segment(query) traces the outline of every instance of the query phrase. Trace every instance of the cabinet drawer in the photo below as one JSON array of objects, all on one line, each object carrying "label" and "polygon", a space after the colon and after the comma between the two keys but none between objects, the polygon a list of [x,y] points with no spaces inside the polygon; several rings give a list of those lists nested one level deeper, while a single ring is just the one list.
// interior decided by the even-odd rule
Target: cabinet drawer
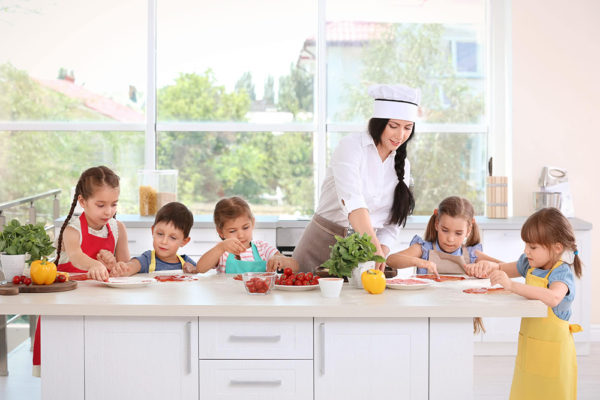
[{"label": "cabinet drawer", "polygon": [[311,360],[201,360],[199,365],[200,385],[200,400],[277,399],[296,400],[313,398],[313,365]]},{"label": "cabinet drawer", "polygon": [[270,318],[238,318],[234,319],[222,318],[201,318],[199,324],[199,359],[313,359],[313,323],[312,318],[295,318],[274,320]]}]

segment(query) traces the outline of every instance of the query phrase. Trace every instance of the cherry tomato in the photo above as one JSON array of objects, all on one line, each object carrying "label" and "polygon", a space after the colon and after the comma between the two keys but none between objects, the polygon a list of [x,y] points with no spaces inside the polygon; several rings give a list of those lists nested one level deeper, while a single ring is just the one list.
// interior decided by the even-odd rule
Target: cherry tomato
[{"label": "cherry tomato", "polygon": [[312,279],[310,283],[312,285],[318,285],[318,280],[316,279]]},{"label": "cherry tomato", "polygon": [[20,276],[14,276],[12,280],[13,284],[17,285],[21,283]]},{"label": "cherry tomato", "polygon": [[310,281],[312,281],[313,277],[313,276],[312,272],[309,272],[305,274],[305,280]]},{"label": "cherry tomato", "polygon": [[59,283],[63,283],[66,282],[66,276],[61,274],[59,276],[58,274],[56,279]]},{"label": "cherry tomato", "polygon": [[24,275],[21,275],[20,278],[20,283],[24,283],[26,278],[28,278]]},{"label": "cherry tomato", "polygon": [[294,284],[296,286],[301,286],[303,285],[303,281],[299,280],[296,280]]},{"label": "cherry tomato", "polygon": [[305,274],[301,272],[297,274],[296,277],[297,280],[303,281],[305,277]]},{"label": "cherry tomato", "polygon": [[23,283],[27,286],[31,284],[32,282],[31,278],[25,277],[27,278],[25,278]]}]

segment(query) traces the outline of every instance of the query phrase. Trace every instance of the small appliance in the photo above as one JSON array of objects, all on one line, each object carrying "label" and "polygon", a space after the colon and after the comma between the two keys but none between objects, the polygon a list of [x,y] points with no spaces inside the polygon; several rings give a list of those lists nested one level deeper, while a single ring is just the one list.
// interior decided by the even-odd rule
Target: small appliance
[{"label": "small appliance", "polygon": [[557,207],[567,217],[574,217],[574,210],[573,201],[569,186],[567,170],[559,167],[548,166],[544,166],[541,173],[538,183],[540,187],[540,192],[534,192],[535,209],[538,210],[545,207]]}]

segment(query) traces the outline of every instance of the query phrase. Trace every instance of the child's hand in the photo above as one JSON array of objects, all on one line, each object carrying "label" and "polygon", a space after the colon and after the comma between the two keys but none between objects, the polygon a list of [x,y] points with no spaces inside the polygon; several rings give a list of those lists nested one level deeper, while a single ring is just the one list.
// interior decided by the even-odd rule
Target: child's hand
[{"label": "child's hand", "polygon": [[246,250],[246,248],[238,239],[232,238],[228,238],[221,242],[222,249],[227,252],[231,253],[235,255],[239,255],[240,254]]},{"label": "child's hand", "polygon": [[97,256],[97,260],[99,261],[110,271],[117,265],[117,261],[114,255],[109,251],[105,249],[103,249],[98,252]]},{"label": "child's hand", "polygon": [[273,256],[267,261],[266,270],[268,272],[275,272],[279,269],[282,269],[286,267],[285,257],[279,256]]},{"label": "child's hand", "polygon": [[483,260],[478,262],[465,265],[465,270],[468,275],[473,276],[479,278],[488,278],[493,271],[499,270],[499,264],[497,263],[485,260]]},{"label": "child's hand", "polygon": [[183,271],[187,273],[197,273],[196,267],[192,264],[188,262],[185,262],[183,266]]},{"label": "child's hand", "polygon": [[89,269],[87,274],[90,279],[102,281],[107,281],[109,277],[109,273],[106,267],[101,262],[97,262],[92,265]]},{"label": "child's hand", "polygon": [[511,291],[512,281],[504,271],[498,270],[494,270],[490,275],[490,282],[492,286],[498,284],[499,284],[504,287],[504,289]]},{"label": "child's hand", "polygon": [[117,277],[124,276],[128,276],[129,274],[128,270],[129,271],[128,265],[126,262],[120,261],[122,262],[117,262],[114,267],[110,270],[110,276]]},{"label": "child's hand", "polygon": [[423,263],[420,265],[418,267],[427,269],[429,273],[433,274],[438,278],[439,278],[439,274],[438,273],[436,264],[434,262],[426,260],[423,260]]}]

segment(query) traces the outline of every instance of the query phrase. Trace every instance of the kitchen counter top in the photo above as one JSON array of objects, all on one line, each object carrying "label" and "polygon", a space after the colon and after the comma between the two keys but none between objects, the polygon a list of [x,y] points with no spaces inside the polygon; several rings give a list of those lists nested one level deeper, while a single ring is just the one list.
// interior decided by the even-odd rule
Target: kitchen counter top
[{"label": "kitchen counter top", "polygon": [[146,287],[125,289],[108,287],[99,282],[91,281],[78,282],[79,286],[74,291],[51,293],[20,294],[15,296],[0,296],[0,314],[74,315],[99,316],[213,316],[234,317],[254,316],[267,317],[399,317],[532,317],[545,316],[547,308],[541,301],[527,300],[515,294],[465,294],[462,290],[469,287],[489,287],[489,280],[470,279],[457,282],[435,283],[431,286],[421,290],[397,290],[387,289],[382,295],[370,295],[364,290],[351,288],[345,284],[339,298],[330,299],[322,297],[318,288],[310,291],[293,292],[274,289],[269,295],[246,295],[242,282],[234,280],[231,275],[220,275],[210,272],[206,274],[198,274],[198,281],[180,282],[155,282]]}]

